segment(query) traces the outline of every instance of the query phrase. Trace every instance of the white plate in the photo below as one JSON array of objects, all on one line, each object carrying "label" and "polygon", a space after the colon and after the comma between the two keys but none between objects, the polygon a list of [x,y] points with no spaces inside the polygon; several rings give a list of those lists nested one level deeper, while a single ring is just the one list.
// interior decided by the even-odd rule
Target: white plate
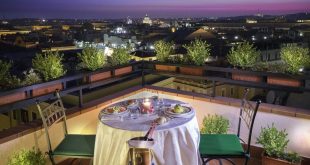
[{"label": "white plate", "polygon": [[[121,106],[115,105],[117,106],[112,106],[104,108],[101,112],[102,114],[107,115],[123,115],[128,113],[129,111],[125,106]],[[124,109],[124,111],[120,112],[114,112],[112,113],[108,112],[108,109],[113,107],[119,107]]]},{"label": "white plate", "polygon": [[169,116],[176,117],[186,117],[192,114],[193,112],[193,110],[189,107],[185,106],[181,106],[184,108],[184,112],[182,113],[177,113],[173,112],[174,106],[171,107],[167,108],[164,110],[164,113]]}]

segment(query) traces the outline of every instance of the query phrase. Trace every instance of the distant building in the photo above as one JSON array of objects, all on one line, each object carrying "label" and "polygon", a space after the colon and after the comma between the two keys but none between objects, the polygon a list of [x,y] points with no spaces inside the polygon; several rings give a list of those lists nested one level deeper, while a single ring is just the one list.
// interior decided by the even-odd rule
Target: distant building
[{"label": "distant building", "polygon": [[133,23],[132,18],[131,20],[128,16],[127,18],[126,23],[127,24],[129,25]]},{"label": "distant building", "polygon": [[152,20],[148,17],[147,13],[142,22],[143,24],[147,24],[152,25]]},{"label": "distant building", "polygon": [[257,22],[257,20],[253,19],[246,19],[246,23],[251,24],[256,24]]}]

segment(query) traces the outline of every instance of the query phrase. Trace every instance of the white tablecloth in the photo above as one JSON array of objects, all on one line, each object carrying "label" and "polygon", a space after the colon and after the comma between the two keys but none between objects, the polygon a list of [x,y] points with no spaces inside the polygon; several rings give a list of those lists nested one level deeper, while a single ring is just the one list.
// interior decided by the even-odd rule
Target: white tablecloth
[{"label": "white tablecloth", "polygon": [[[168,122],[158,127],[154,133],[153,137],[155,141],[155,145],[152,149],[154,154],[154,163],[160,165],[194,165],[199,164],[200,160],[199,159],[198,147],[200,138],[198,124],[194,114],[191,118],[173,118]],[[94,165],[127,165],[129,158],[129,147],[127,143],[128,140],[134,137],[144,136],[149,127],[150,122],[159,116],[156,115],[147,116],[133,120],[129,118],[124,118],[123,121],[118,120],[99,122],[97,129],[94,158]],[[140,131],[133,131],[138,130]]]}]

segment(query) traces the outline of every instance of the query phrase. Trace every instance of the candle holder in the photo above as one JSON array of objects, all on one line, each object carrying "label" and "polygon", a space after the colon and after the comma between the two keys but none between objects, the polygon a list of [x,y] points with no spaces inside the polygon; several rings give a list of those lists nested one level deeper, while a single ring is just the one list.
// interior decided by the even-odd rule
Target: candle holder
[{"label": "candle holder", "polygon": [[144,99],[143,98],[142,104],[141,102],[140,109],[142,114],[150,114],[154,113],[154,108],[152,100],[148,98]]}]

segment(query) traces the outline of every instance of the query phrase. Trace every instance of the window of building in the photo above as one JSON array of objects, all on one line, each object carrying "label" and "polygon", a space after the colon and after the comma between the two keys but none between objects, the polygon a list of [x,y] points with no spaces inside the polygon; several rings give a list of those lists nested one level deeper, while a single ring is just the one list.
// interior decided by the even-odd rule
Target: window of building
[{"label": "window of building", "polygon": [[232,88],[230,88],[230,96],[234,96],[234,89]]}]

